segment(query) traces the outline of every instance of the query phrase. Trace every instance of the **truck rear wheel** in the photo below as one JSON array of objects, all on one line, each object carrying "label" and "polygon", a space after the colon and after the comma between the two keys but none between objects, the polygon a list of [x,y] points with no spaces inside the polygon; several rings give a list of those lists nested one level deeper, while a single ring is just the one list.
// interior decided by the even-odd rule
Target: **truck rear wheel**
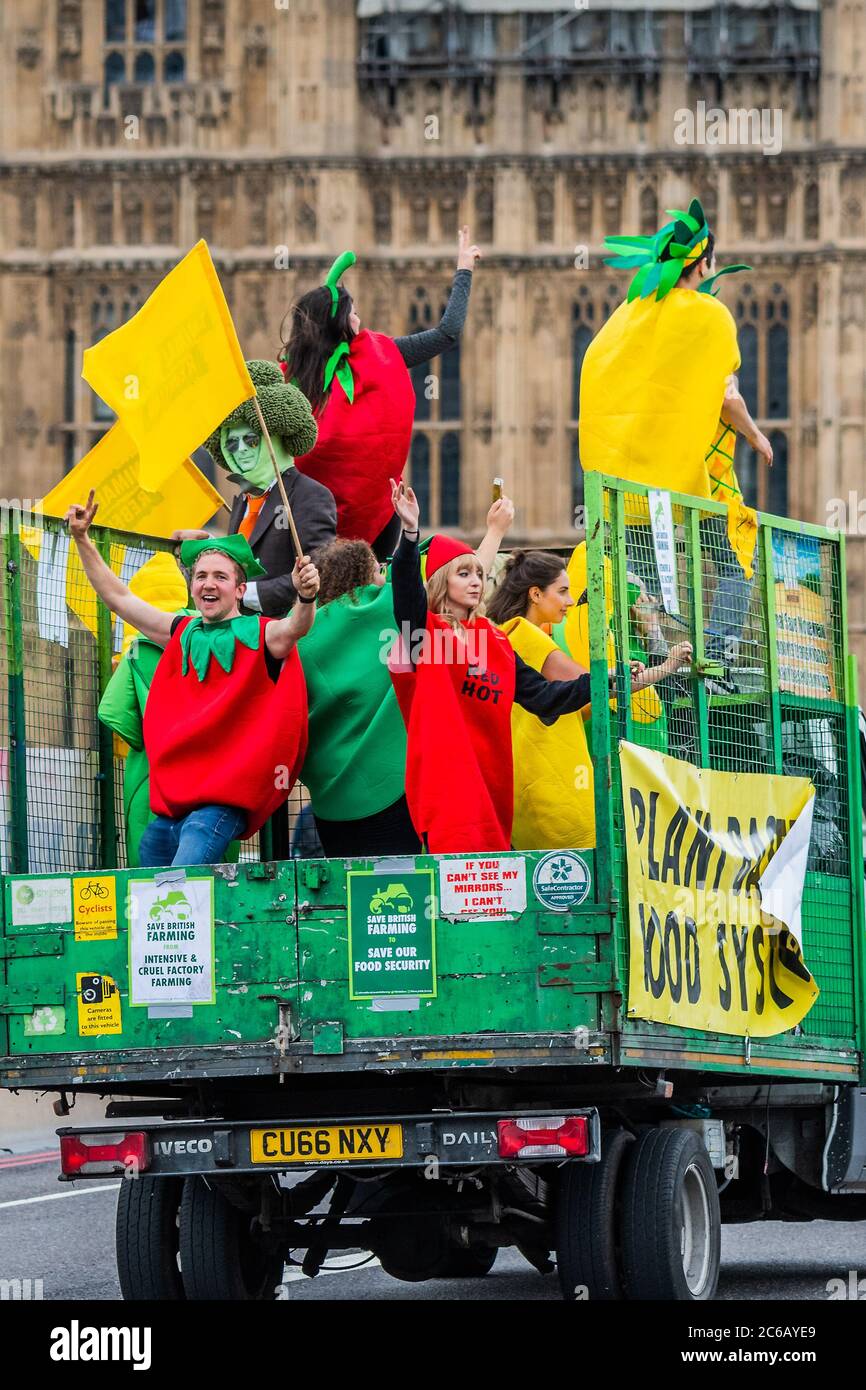
[{"label": "truck rear wheel", "polygon": [[127,1301],[157,1300],[162,1301],[184,1300],[185,1293],[178,1263],[179,1236],[178,1218],[183,1180],[176,1178],[157,1179],[144,1176],[120,1183],[116,1216],[116,1252],[118,1275],[123,1299]]},{"label": "truck rear wheel", "polygon": [[622,1211],[623,1270],[626,1298],[636,1300],[710,1301],[715,1295],[719,1272],[721,1239],[719,1201],[715,1173],[703,1143],[692,1130],[673,1128],[653,1128],[641,1133],[630,1154],[624,1177]]},{"label": "truck rear wheel", "polygon": [[255,1238],[252,1232],[250,1214],[229,1202],[219,1190],[199,1176],[185,1178],[180,1209],[180,1256],[183,1285],[188,1300],[265,1301],[274,1299],[284,1266],[283,1253]]},{"label": "truck rear wheel", "polygon": [[624,1298],[618,1260],[618,1203],[622,1165],[634,1141],[626,1130],[613,1130],[604,1135],[600,1162],[591,1164],[576,1161],[565,1164],[561,1170],[555,1217],[555,1243],[558,1274],[563,1298],[573,1300],[577,1297],[603,1301],[615,1301]]}]

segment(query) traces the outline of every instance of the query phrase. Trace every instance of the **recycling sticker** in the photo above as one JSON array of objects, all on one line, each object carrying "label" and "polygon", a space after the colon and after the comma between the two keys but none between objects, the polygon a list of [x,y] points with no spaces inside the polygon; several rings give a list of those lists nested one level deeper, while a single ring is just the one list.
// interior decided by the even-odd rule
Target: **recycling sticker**
[{"label": "recycling sticker", "polygon": [[533,872],[533,891],[540,902],[551,911],[565,913],[583,903],[589,895],[591,884],[590,870],[582,856],[572,851],[561,850],[549,853],[539,860]]},{"label": "recycling sticker", "polygon": [[25,1037],[57,1036],[66,1033],[66,1010],[64,1006],[37,1006],[29,1016],[25,1016],[23,1031]]}]

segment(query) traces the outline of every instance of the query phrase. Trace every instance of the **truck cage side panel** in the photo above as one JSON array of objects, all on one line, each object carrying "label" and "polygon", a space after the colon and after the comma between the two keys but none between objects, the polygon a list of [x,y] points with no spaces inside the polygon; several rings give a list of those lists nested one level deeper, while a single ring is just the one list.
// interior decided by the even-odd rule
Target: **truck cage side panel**
[{"label": "truck cage side panel", "polygon": [[[214,890],[216,1001],[167,1014],[129,1004],[128,885],[153,874],[124,867],[121,758],[95,712],[117,642],[109,614],[90,601],[81,574],[57,575],[46,559],[62,525],[48,518],[20,529],[6,516],[0,533],[5,577],[0,673],[8,696],[0,708],[0,746],[8,749],[0,791],[0,867],[4,873],[0,946],[0,1084],[15,1087],[75,1086],[147,1094],[171,1084],[326,1073],[474,1069],[648,1067],[841,1083],[862,1076],[864,1001],[864,900],[856,676],[847,651],[844,537],[824,529],[761,515],[743,631],[731,644],[725,680],[706,643],[727,591],[732,627],[737,596],[725,550],[725,508],[671,493],[678,612],[658,614],[666,641],[692,640],[700,678],[679,677],[660,704],[632,697],[628,660],[646,635],[632,591],[653,569],[647,489],[588,473],[585,596],[592,687],[591,751],[595,772],[596,847],[578,850],[589,879],[586,899],[564,912],[552,911],[534,891],[534,874],[548,851],[495,856],[526,873],[526,910],[503,919],[438,920],[435,997],[417,997],[410,1006],[348,996],[347,871],[393,869],[393,861],[273,860],[268,828],[239,865],[206,870]],[[806,958],[822,992],[798,1029],[760,1041],[627,1018],[629,928],[618,745],[620,739],[657,746],[706,768],[809,775],[816,784],[816,814],[802,915]],[[19,895],[58,892],[85,876],[113,886],[117,905],[117,937],[76,939],[70,920],[37,920]],[[99,974],[116,982],[121,1031],[95,1035],[80,1032],[81,976]],[[167,542],[103,530],[97,543],[118,569],[131,548],[168,549]],[[431,869],[437,885],[447,857],[419,856],[405,871]],[[297,830],[306,798],[301,787],[293,795],[291,819]],[[617,701],[609,701],[608,667],[616,662]]]}]

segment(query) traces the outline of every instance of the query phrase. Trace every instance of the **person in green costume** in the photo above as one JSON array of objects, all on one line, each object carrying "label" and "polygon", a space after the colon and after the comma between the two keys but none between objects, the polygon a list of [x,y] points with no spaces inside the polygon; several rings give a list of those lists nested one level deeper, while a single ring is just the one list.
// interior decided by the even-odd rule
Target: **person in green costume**
[{"label": "person in green costume", "polygon": [[[300,778],[309,791],[318,834],[327,857],[357,857],[387,854],[417,854],[422,850],[405,802],[406,731],[388,669],[387,656],[395,635],[393,597],[388,574],[366,541],[336,540],[316,555],[321,581],[316,627],[298,643],[308,694],[309,746]],[[486,535],[477,550],[488,573],[515,511],[511,500],[504,496],[488,510]]]}]

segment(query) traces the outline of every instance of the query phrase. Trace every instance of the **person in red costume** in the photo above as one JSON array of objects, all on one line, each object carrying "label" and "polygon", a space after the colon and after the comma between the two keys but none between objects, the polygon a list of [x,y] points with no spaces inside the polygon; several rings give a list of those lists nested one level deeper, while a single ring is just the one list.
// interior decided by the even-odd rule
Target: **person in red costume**
[{"label": "person in red costume", "polygon": [[590,703],[590,675],[566,681],[548,681],[516,655],[506,636],[480,613],[484,582],[483,566],[469,546],[443,535],[434,536],[426,554],[426,586],[419,551],[419,506],[413,490],[392,481],[392,503],[404,529],[391,566],[395,617],[400,635],[389,660],[392,678],[407,730],[406,798],[413,824],[430,852],[472,854],[509,849],[514,809],[511,727],[511,709],[515,702],[550,725],[561,715],[577,711]]},{"label": "person in red costume", "polygon": [[439,326],[396,339],[362,327],[353,298],[337,281],[356,260],[353,252],[344,252],[333,264],[324,285],[307,293],[292,307],[290,332],[278,355],[286,377],[304,393],[313,408],[318,430],[316,445],[305,455],[295,457],[296,468],[326,486],[337,502],[337,536],[369,542],[379,560],[389,557],[399,537],[399,521],[392,508],[389,479],[401,479],[409,449],[415,409],[415,394],[409,370],[456,346],[465,320],[473,269],[481,253],[471,242],[468,226],[459,233],[457,268],[448,303]]},{"label": "person in red costume", "polygon": [[307,692],[295,644],[313,625],[319,573],[306,556],[298,558],[292,577],[299,600],[288,617],[280,620],[239,612],[247,580],[264,574],[243,535],[186,540],[181,547],[181,561],[191,572],[191,595],[197,617],[168,614],[135,596],[104,562],[87,534],[98,508],[92,489],[85,506],[70,507],[66,520],[91,586],[111,610],[164,650],[154,674],[144,715],[143,735],[150,768],[150,802],[156,817],[142,836],[138,854],[142,866],[218,863],[231,840],[251,837],[288,796],[304,759],[307,741]]}]

